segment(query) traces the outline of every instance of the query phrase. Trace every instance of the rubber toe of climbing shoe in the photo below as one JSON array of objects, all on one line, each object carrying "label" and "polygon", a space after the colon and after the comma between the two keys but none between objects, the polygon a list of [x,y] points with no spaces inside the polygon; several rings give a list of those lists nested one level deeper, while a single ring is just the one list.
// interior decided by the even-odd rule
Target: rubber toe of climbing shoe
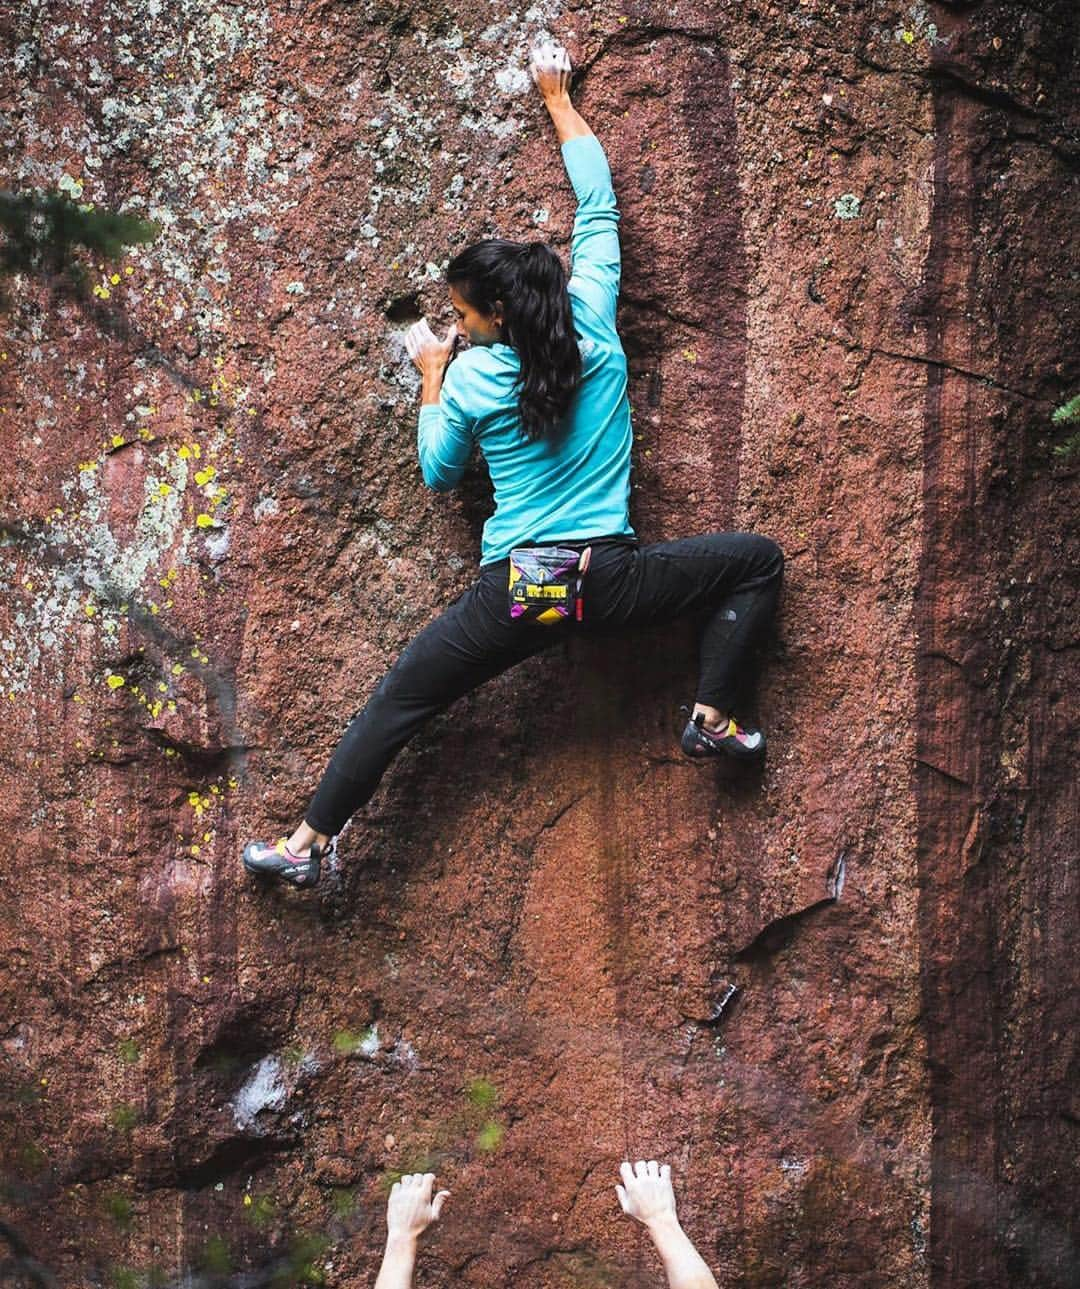
[{"label": "rubber toe of climbing shoe", "polygon": [[760,730],[740,726],[733,718],[716,731],[706,728],[703,716],[699,715],[689,720],[683,732],[680,743],[682,752],[688,757],[695,760],[719,757],[727,757],[741,760],[758,761],[765,755],[766,739]]},{"label": "rubber toe of climbing shoe", "polygon": [[243,853],[243,865],[247,871],[258,876],[280,880],[297,887],[305,888],[315,886],[319,879],[322,860],[328,857],[332,850],[332,845],[325,849],[316,844],[312,845],[307,855],[293,855],[283,839],[275,843],[252,842],[245,846]]}]

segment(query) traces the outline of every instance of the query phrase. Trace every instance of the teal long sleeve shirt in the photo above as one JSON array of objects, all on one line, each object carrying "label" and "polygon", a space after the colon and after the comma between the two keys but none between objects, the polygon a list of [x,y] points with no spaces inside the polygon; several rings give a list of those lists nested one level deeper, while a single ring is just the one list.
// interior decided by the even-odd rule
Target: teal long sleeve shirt
[{"label": "teal long sleeve shirt", "polygon": [[583,366],[582,380],[569,413],[566,431],[555,442],[527,440],[522,431],[515,386],[520,368],[516,351],[503,343],[468,348],[447,369],[438,405],[424,405],[419,414],[418,449],[424,483],[439,491],[449,490],[458,483],[475,446],[481,450],[494,484],[495,510],[484,526],[481,565],[504,559],[515,546],[612,535],[634,536],[628,513],[632,435],[625,355],[614,324],[620,279],[619,217],[607,159],[595,135],[567,140],[561,153],[578,202],[571,244],[571,274],[568,287]]}]

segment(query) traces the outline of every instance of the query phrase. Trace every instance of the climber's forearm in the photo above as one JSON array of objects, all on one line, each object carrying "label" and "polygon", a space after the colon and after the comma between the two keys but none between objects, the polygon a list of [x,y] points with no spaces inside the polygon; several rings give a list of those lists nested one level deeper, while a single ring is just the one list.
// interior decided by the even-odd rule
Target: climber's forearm
[{"label": "climber's forearm", "polygon": [[388,1238],[383,1260],[378,1277],[375,1283],[375,1289],[410,1289],[416,1257],[416,1237],[399,1235]]},{"label": "climber's forearm", "polygon": [[445,374],[445,364],[432,363],[422,368],[421,395],[421,405],[438,405]]},{"label": "climber's forearm", "polygon": [[673,1214],[648,1224],[648,1228],[658,1253],[663,1261],[669,1289],[719,1289],[716,1280]]},{"label": "climber's forearm", "polygon": [[589,135],[593,133],[583,118],[574,107],[567,90],[544,98],[545,106],[555,127],[560,145],[570,139]]}]

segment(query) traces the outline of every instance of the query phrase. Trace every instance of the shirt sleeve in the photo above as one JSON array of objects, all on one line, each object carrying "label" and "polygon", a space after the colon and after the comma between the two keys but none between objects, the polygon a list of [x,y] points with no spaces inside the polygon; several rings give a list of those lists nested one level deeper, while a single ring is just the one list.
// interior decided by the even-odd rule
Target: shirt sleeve
[{"label": "shirt sleeve", "polygon": [[583,296],[604,322],[613,328],[620,281],[621,260],[618,233],[619,216],[608,160],[596,136],[587,135],[570,139],[562,145],[563,160],[578,202],[571,243],[571,290]]},{"label": "shirt sleeve", "polygon": [[464,411],[456,397],[450,377],[451,365],[443,384],[438,405],[428,404],[421,406],[418,422],[418,455],[425,485],[437,491],[448,491],[455,487],[462,475],[470,457],[474,442],[470,418]]}]

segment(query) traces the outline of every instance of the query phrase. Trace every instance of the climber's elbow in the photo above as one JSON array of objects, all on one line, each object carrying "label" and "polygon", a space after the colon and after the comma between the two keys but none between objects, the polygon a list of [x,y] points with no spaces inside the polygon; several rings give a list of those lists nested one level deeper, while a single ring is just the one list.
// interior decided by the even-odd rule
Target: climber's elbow
[{"label": "climber's elbow", "polygon": [[426,458],[421,457],[421,473],[423,482],[427,488],[437,492],[449,492],[456,486],[460,479],[462,470],[449,468],[436,459],[430,457]]}]

